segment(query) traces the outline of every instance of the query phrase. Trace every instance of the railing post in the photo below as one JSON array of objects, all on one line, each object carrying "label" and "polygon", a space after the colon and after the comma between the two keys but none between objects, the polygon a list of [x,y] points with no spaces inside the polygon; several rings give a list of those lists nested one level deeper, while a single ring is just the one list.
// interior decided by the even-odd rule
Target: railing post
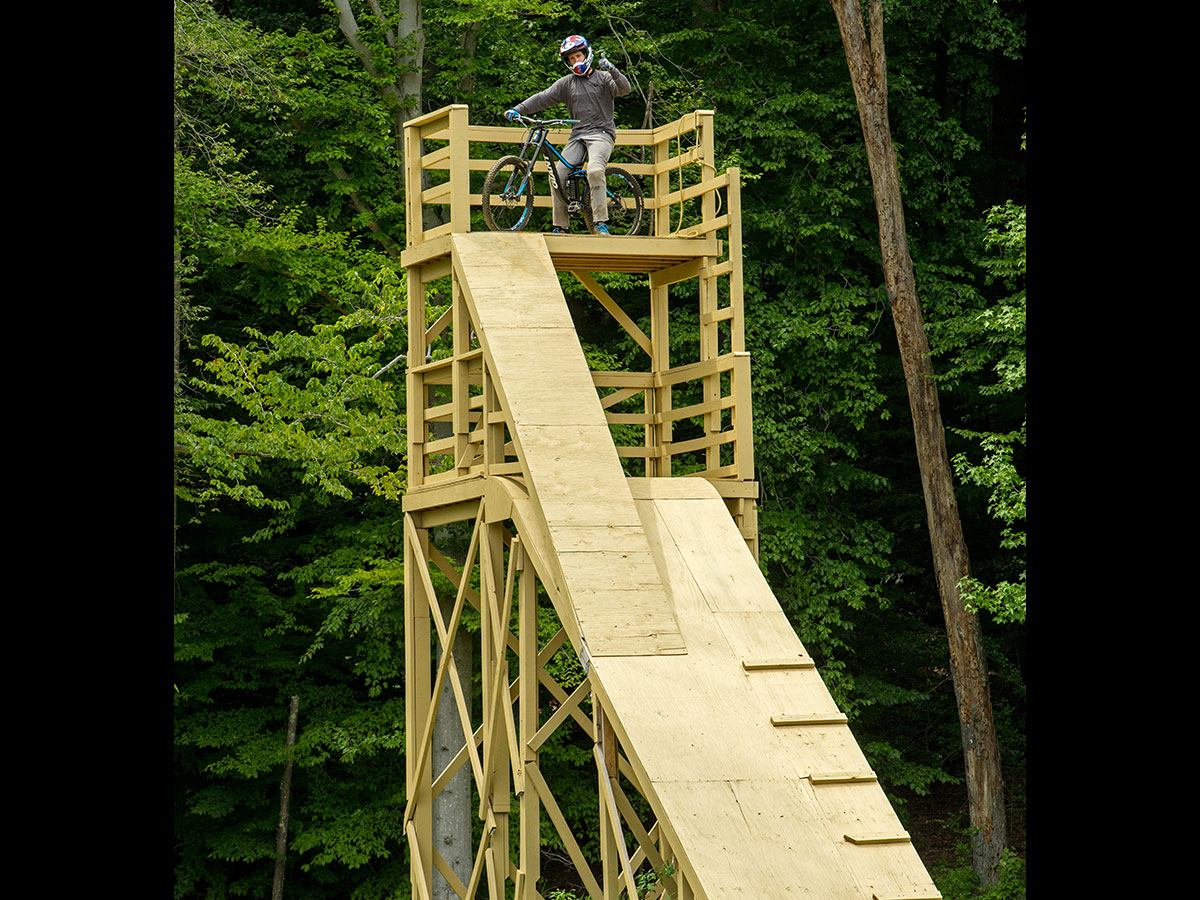
[{"label": "railing post", "polygon": [[538,706],[539,682],[538,674],[537,593],[534,569],[527,559],[522,546],[518,543],[515,550],[519,574],[518,600],[519,684],[520,697],[519,708],[520,779],[515,788],[521,798],[519,811],[520,871],[524,876],[524,892],[514,900],[533,900],[538,896],[535,887],[540,875],[540,804],[536,790],[526,777],[527,766],[537,767],[538,753],[529,746],[540,726]]},{"label": "railing post", "polygon": [[730,280],[730,304],[734,310],[731,324],[731,350],[736,353],[745,352],[745,326],[744,322],[742,236],[740,184],[740,168],[732,167],[728,170],[729,180],[727,193],[729,224],[728,230],[729,240]]},{"label": "railing post", "polygon": [[735,460],[737,468],[737,480],[750,481],[754,479],[754,459],[752,426],[753,420],[752,413],[750,363],[750,353],[744,352],[734,352],[733,383],[731,387],[734,394],[733,425],[736,436]]},{"label": "railing post", "polygon": [[424,241],[422,199],[422,146],[420,126],[406,123],[403,128],[406,208],[406,245],[411,247]]},{"label": "railing post", "polygon": [[425,362],[426,351],[425,328],[425,291],[421,267],[410,267],[407,271],[408,299],[408,335],[406,401],[407,409],[406,427],[408,439],[408,482],[410,489],[420,486],[424,482],[425,470],[424,443],[427,437],[424,409],[426,395],[422,375],[411,371]]},{"label": "railing post", "polygon": [[[705,267],[698,276],[699,319],[700,335],[699,348],[701,362],[716,359],[720,356],[720,323],[714,319],[718,309],[718,277],[710,273],[717,263],[716,257],[704,257]],[[714,402],[719,400],[721,395],[721,376],[718,372],[705,376],[702,380],[702,402]],[[715,409],[704,415],[704,434],[708,436],[721,432],[722,409]],[[705,470],[720,469],[721,448],[718,444],[705,449]]]},{"label": "railing post", "polygon": [[[651,287],[651,335],[652,349],[651,370],[654,380],[654,411],[661,416],[672,408],[672,388],[670,384],[660,385],[661,377],[670,367],[669,330],[669,286]],[[673,423],[661,418],[655,429],[655,448],[657,455],[654,461],[653,470],[646,473],[652,476],[669,477],[671,473],[671,459],[668,448],[673,432]]]},{"label": "railing post", "polygon": [[470,349],[470,321],[464,294],[458,278],[452,278],[453,329],[452,335],[454,355],[452,366],[451,395],[452,401],[452,429],[455,439],[454,452],[456,469],[459,475],[469,475],[467,454],[471,428],[469,412],[470,393],[468,381],[469,362],[465,357]]},{"label": "railing post", "polygon": [[453,105],[449,111],[449,128],[450,150],[449,166],[451,187],[450,221],[452,233],[470,232],[470,184],[468,122],[469,108],[465,105]]},{"label": "railing post", "polygon": [[[714,143],[714,110],[697,110],[696,115],[696,121],[699,134],[699,145],[701,153],[701,167],[700,182],[708,181],[716,175]],[[715,200],[716,196],[716,191],[707,191],[702,198],[702,220],[705,224],[715,218],[716,214]]]},{"label": "railing post", "polygon": [[[669,159],[670,137],[660,140],[654,138],[652,157],[655,166],[654,183],[654,199],[661,204],[662,199],[670,192],[670,172],[667,165]],[[654,214],[651,218],[652,230],[652,236],[666,236],[670,230],[670,213],[669,206],[659,206],[654,210]]]}]

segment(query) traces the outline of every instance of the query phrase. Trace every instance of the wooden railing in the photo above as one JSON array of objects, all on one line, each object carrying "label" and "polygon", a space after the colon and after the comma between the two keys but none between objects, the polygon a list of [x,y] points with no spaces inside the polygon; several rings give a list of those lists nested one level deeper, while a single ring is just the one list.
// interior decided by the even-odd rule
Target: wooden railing
[{"label": "wooden railing", "polygon": [[[712,110],[698,110],[668,124],[651,129],[618,129],[612,162],[637,178],[643,190],[647,221],[642,230],[643,236],[696,238],[725,227],[737,228],[740,246],[740,176],[736,167],[717,175],[714,153]],[[404,123],[406,194],[407,243],[409,247],[449,234],[485,229],[480,211],[482,178],[491,169],[497,159],[516,151],[528,130],[523,127],[473,125],[468,122],[469,107],[454,104]],[[534,170],[541,175],[536,184],[534,208],[551,208],[545,161],[539,159]],[[569,129],[552,129],[550,142],[561,148],[568,140]],[[427,227],[425,210],[436,207],[441,223]]]},{"label": "wooden railing", "polygon": [[[620,458],[643,463],[627,463],[628,474],[651,477],[692,476],[735,481],[752,480],[754,471],[750,366],[750,354],[739,351],[657,372],[594,371],[592,375]],[[410,480],[413,485],[440,483],[479,474],[517,474],[521,471],[480,347],[458,347],[454,355],[411,368],[409,425],[422,433],[410,462]]]},{"label": "wooden railing", "polygon": [[[632,471],[630,475],[660,476],[697,475],[712,479],[748,480],[753,474],[753,444],[751,430],[750,358],[748,353],[732,353],[715,358],[658,372],[592,372],[608,422],[613,431],[619,457],[645,460],[644,472]],[[638,440],[633,434],[639,425],[643,432]],[[628,411],[640,401],[641,411]],[[675,405],[681,394],[685,404]]]}]

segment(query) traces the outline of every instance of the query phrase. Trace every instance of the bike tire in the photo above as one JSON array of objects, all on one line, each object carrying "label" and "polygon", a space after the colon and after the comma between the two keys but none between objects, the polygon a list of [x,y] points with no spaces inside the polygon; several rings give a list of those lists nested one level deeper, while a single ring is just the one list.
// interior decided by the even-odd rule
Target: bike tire
[{"label": "bike tire", "polygon": [[[642,190],[638,181],[622,168],[609,166],[606,170],[608,201],[608,226],[612,235],[634,236],[639,232],[644,214],[644,203]],[[580,187],[582,214],[589,232],[596,233],[590,202],[590,188],[586,179],[582,177]]]},{"label": "bike tire", "polygon": [[481,192],[481,206],[484,219],[490,230],[516,232],[526,227],[531,219],[534,206],[533,182],[527,162],[515,156],[506,156],[497,161],[487,175]]}]

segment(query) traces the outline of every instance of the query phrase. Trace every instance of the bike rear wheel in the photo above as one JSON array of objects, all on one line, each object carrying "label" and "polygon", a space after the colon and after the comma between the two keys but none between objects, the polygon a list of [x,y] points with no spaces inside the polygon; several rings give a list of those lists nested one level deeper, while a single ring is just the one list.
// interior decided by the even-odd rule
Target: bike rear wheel
[{"label": "bike rear wheel", "polygon": [[[617,167],[608,167],[606,171],[608,227],[612,235],[635,235],[640,231],[644,210],[643,194],[639,182],[626,171]],[[588,229],[592,234],[596,231],[590,199],[590,189],[586,178],[580,178],[580,187],[583,218]]]},{"label": "bike rear wheel", "polygon": [[521,231],[530,221],[534,204],[533,183],[527,162],[515,156],[506,156],[497,161],[486,177],[481,194],[481,204],[484,220],[492,231]]}]

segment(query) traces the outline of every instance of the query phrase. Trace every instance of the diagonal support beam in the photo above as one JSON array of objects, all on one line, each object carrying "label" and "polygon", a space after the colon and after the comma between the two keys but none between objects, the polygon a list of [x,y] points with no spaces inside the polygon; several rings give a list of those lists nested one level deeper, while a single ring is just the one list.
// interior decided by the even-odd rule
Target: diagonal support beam
[{"label": "diagonal support beam", "polygon": [[613,792],[611,779],[608,773],[605,760],[599,744],[594,744],[593,749],[600,783],[602,787],[602,796],[606,805],[608,821],[619,857],[621,865],[621,874],[630,898],[638,898],[638,893],[633,874],[633,869],[626,847],[624,834],[620,822],[621,818]]},{"label": "diagonal support beam", "polygon": [[592,900],[603,900],[603,891],[592,872],[553,795],[543,777],[538,766],[531,763],[526,766],[526,781],[533,786],[547,811],[572,861]]},{"label": "diagonal support beam", "polygon": [[617,321],[637,344],[645,351],[648,356],[652,356],[652,344],[650,340],[641,329],[603,288],[595,280],[588,272],[580,270],[571,270],[573,274],[583,285]]},{"label": "diagonal support beam", "polygon": [[[439,697],[445,677],[449,672],[464,730],[464,737],[470,750],[477,778],[482,784],[482,768],[474,751],[471,728],[466,712],[466,704],[456,668],[453,664],[453,645],[465,600],[465,591],[459,590],[452,615],[452,620],[449,632],[441,618],[441,613],[428,571],[423,565],[417,568],[423,576],[420,581],[444,650],[432,692],[433,697]],[[438,703],[431,703],[421,733],[420,750],[414,771],[421,771],[431,750],[433,722],[437,712]],[[407,825],[411,819],[415,808],[416,792],[409,795],[402,821]],[[468,554],[468,566],[473,558],[477,546],[482,515],[479,515]],[[419,547],[419,536],[410,516],[405,516],[405,527],[411,540]]]}]

